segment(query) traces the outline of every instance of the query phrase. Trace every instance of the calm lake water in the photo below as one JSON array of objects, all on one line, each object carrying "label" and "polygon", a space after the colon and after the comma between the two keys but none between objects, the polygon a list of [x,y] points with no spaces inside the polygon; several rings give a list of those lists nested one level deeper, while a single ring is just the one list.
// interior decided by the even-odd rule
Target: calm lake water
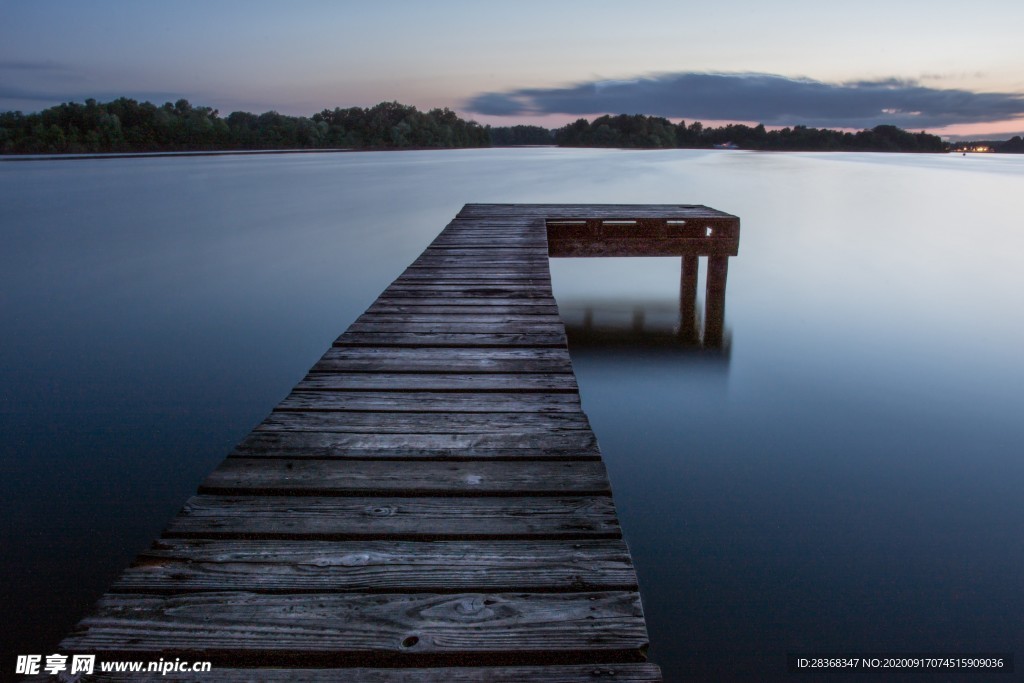
[{"label": "calm lake water", "polygon": [[639,311],[645,329],[627,345],[592,340],[571,350],[585,405],[605,454],[623,527],[637,564],[655,659],[670,680],[787,680],[786,652],[1013,652],[1024,657],[1024,359],[1024,250],[1020,202],[1024,187],[1024,157],[526,149],[263,156],[0,162],[0,380],[3,672],[13,671],[13,653],[48,653],[140,549],[146,547],[209,471],[291,388],[328,347],[467,202],[702,203],[742,218],[740,255],[731,260],[726,311],[727,349],[699,352],[653,343],[677,323],[679,259],[553,260],[556,296],[570,326],[587,316],[610,337],[630,332]]}]

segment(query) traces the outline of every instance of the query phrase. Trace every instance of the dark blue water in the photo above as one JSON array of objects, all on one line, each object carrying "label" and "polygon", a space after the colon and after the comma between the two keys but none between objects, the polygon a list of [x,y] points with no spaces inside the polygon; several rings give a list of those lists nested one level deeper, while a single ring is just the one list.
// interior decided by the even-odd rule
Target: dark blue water
[{"label": "dark blue water", "polygon": [[0,382],[3,671],[10,672],[13,653],[48,653],[134,555],[154,538],[207,472],[282,398],[327,346],[421,250],[465,202],[699,202],[742,216],[741,251],[729,268],[725,350],[696,352],[655,342],[677,323],[678,263],[674,258],[553,261],[556,294],[570,327],[590,308],[592,321],[613,337],[630,333],[641,310],[645,328],[626,345],[598,340],[572,347],[585,405],[604,450],[627,539],[637,561],[655,658],[670,680],[786,680],[787,651],[1024,651],[1023,428],[1024,387],[1021,236],[1016,199],[1024,188],[1024,158],[993,157],[523,150],[470,151],[0,163]]}]

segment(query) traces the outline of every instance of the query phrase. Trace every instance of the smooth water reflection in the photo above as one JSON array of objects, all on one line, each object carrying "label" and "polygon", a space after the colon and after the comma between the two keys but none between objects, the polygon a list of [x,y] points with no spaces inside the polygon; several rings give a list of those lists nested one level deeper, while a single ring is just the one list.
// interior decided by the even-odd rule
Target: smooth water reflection
[{"label": "smooth water reflection", "polygon": [[10,652],[48,652],[133,556],[152,540],[209,469],[285,394],[330,343],[422,249],[466,202],[699,202],[742,217],[740,256],[731,259],[723,352],[688,351],[666,341],[678,319],[679,259],[569,259],[552,261],[556,294],[572,334],[590,312],[590,336],[573,334],[572,355],[588,413],[604,450],[624,528],[639,568],[655,658],[671,680],[786,680],[785,652],[799,650],[1024,651],[1023,507],[1020,501],[1024,319],[1018,314],[1024,278],[1017,262],[1024,243],[1014,202],[1024,184],[1024,158],[992,157],[533,150],[470,151],[0,163],[0,316],[5,332],[0,354],[3,549],[4,665]]}]

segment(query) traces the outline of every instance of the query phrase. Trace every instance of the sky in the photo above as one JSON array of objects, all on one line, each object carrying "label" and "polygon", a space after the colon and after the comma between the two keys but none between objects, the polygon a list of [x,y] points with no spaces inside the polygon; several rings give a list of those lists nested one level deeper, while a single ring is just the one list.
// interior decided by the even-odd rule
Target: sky
[{"label": "sky", "polygon": [[976,0],[968,5],[940,0],[860,0],[856,3],[827,3],[816,0],[689,2],[685,0],[620,3],[572,0],[505,3],[453,0],[377,3],[228,1],[0,0],[0,110],[36,111],[67,101],[108,100],[123,96],[160,103],[182,99],[227,113],[237,110],[309,115],[326,108],[364,106],[393,100],[425,109],[448,106],[463,116],[496,126],[529,123],[553,126],[606,113],[640,113],[715,124],[727,121],[858,129],[886,123],[946,135],[1007,137],[1024,131],[1024,51],[1020,37],[1024,8],[1020,0]]}]

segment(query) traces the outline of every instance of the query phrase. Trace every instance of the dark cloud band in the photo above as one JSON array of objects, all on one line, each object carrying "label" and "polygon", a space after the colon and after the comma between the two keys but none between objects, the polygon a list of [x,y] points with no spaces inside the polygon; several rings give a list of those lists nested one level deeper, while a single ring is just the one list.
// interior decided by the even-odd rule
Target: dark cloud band
[{"label": "dark cloud band", "polygon": [[594,81],[561,88],[517,90],[479,94],[467,103],[466,109],[484,115],[503,115],[639,113],[673,118],[754,121],[770,125],[797,125],[862,128],[888,124],[916,130],[956,124],[997,121],[1024,116],[1024,95],[1007,93],[976,93],[963,90],[929,88],[916,82],[896,79],[835,83],[755,73],[702,73],[692,72],[614,81]]}]

